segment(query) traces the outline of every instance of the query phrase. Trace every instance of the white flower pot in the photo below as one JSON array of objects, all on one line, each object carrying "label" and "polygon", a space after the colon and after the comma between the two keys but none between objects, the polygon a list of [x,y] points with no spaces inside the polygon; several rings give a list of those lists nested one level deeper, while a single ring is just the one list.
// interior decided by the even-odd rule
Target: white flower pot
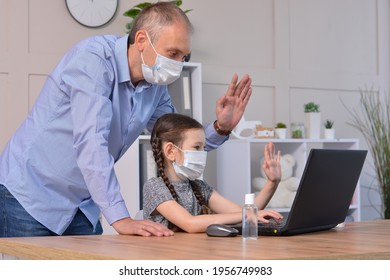
[{"label": "white flower pot", "polygon": [[335,139],[335,129],[331,128],[333,129],[324,129],[324,138],[327,139]]},{"label": "white flower pot", "polygon": [[282,139],[286,139],[287,129],[285,128],[275,128],[275,131],[277,138]]},{"label": "white flower pot", "polygon": [[305,113],[306,115],[307,136],[310,139],[320,139],[321,129],[321,114],[319,113],[312,112],[310,113]]}]

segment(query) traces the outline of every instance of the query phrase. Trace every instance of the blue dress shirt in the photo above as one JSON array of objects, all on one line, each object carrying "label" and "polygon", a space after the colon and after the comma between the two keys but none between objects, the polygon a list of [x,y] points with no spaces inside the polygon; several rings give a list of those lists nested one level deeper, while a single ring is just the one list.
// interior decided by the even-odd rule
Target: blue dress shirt
[{"label": "blue dress shirt", "polygon": [[[175,111],[166,87],[154,85],[141,81],[136,87],[131,83],[127,55],[127,36],[122,37],[110,36],[97,36],[83,40],[67,53],[48,77],[37,100],[28,116],[9,141],[0,157],[0,180],[27,211],[31,215],[38,221],[57,234],[62,234],[71,222],[79,207],[93,225],[97,224],[101,212],[110,224],[123,218],[129,217],[128,211],[120,192],[119,186],[114,170],[114,165],[145,128],[152,129],[155,122],[161,115]],[[206,129],[207,146],[208,150],[215,149],[226,140],[226,137],[218,135],[210,124]]]}]

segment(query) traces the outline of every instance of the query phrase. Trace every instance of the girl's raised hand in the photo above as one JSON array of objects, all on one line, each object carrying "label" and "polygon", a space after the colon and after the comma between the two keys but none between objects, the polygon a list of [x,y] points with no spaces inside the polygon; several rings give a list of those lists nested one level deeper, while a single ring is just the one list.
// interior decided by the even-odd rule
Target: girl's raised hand
[{"label": "girl's raised hand", "polygon": [[275,151],[275,147],[274,144],[270,142],[270,143],[266,144],[264,148],[264,158],[263,169],[269,181],[273,182],[274,183],[279,183],[281,179],[281,175],[280,156],[280,151],[278,151],[276,155]]}]

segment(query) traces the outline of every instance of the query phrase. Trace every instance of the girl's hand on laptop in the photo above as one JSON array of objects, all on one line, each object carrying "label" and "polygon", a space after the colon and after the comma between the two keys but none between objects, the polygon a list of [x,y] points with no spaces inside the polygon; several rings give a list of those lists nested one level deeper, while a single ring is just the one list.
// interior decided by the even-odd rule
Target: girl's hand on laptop
[{"label": "girl's hand on laptop", "polygon": [[271,219],[275,220],[278,224],[283,218],[283,217],[281,214],[274,210],[259,210],[258,213],[258,218],[259,222],[268,223],[269,223],[269,220]]}]

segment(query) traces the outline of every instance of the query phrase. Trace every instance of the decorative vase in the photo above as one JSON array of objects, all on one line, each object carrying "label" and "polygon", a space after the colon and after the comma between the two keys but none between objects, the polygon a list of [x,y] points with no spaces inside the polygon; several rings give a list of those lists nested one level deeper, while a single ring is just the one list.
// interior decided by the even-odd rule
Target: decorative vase
[{"label": "decorative vase", "polygon": [[335,139],[335,129],[331,128],[332,129],[324,129],[324,138],[327,139]]},{"label": "decorative vase", "polygon": [[275,128],[275,131],[277,138],[282,139],[286,139],[287,129],[285,128]]},{"label": "decorative vase", "polygon": [[320,139],[321,125],[321,114],[318,112],[312,112],[308,113],[304,113],[306,114],[307,128],[307,137],[310,139]]}]

